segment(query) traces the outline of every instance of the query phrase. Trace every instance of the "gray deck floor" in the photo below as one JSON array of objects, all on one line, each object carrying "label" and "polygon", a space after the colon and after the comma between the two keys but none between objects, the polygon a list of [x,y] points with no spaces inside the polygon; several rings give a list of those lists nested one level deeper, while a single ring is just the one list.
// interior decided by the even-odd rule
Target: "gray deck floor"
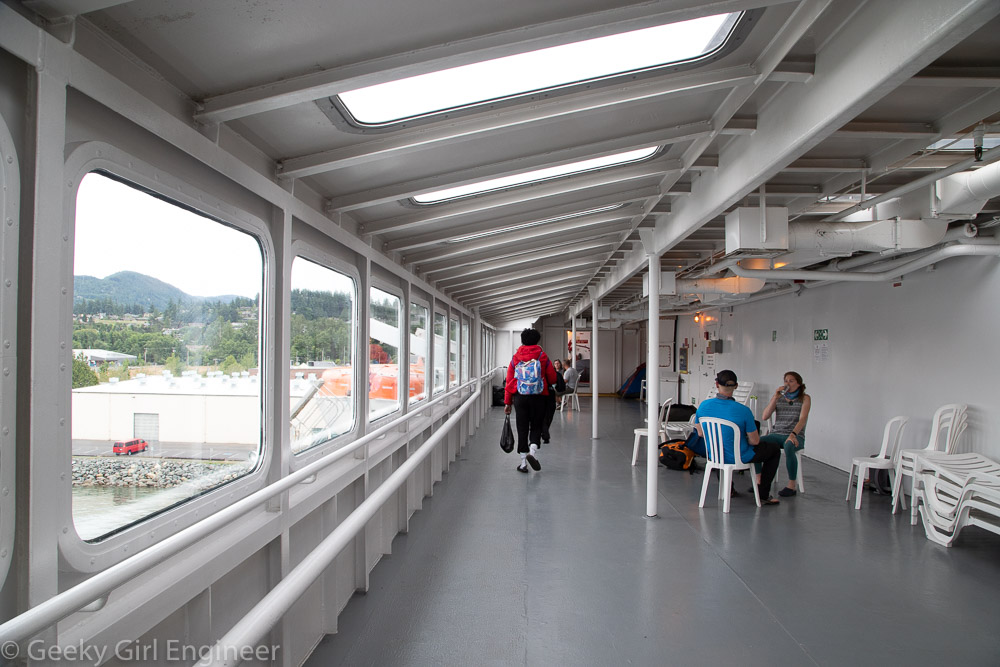
[{"label": "gray deck floor", "polygon": [[[809,459],[803,463],[808,493],[759,510],[748,493],[733,499],[730,515],[721,513],[713,483],[704,510],[697,507],[702,476],[659,469],[658,518],[645,518],[645,464],[630,467],[633,428],[641,423],[643,409],[636,400],[600,399],[601,437],[592,441],[590,400],[583,398],[583,413],[556,414],[552,444],[542,447],[542,471],[525,475],[514,471],[515,455],[504,455],[497,446],[503,409],[495,408],[410,524],[372,573],[369,592],[355,596],[339,618],[339,634],[326,636],[307,663],[310,667],[432,665],[1000,665],[1000,537],[971,527],[950,550],[935,545],[903,514],[891,515],[887,498],[867,493],[860,512],[844,500],[847,474]],[[748,478],[738,478],[737,491],[747,491]]]}]

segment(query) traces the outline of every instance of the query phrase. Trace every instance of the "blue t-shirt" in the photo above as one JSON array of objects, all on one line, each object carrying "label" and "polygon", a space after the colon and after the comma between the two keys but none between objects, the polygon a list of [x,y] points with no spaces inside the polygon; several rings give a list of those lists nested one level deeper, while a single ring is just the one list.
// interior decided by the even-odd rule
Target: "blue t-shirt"
[{"label": "blue t-shirt", "polygon": [[[699,406],[696,413],[696,421],[703,417],[712,417],[725,419],[734,423],[741,431],[741,462],[750,462],[754,456],[754,451],[747,438],[747,434],[756,432],[757,428],[751,410],[746,406],[733,400],[713,398],[704,400]],[[733,463],[732,452],[733,439],[731,430],[727,428],[722,431],[725,442],[725,451],[724,463]]]}]

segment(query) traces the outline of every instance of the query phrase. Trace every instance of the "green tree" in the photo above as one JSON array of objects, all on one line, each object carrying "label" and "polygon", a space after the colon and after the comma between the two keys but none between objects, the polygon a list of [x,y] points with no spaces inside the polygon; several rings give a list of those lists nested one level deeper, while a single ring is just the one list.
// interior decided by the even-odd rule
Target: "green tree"
[{"label": "green tree", "polygon": [[165,368],[178,377],[186,368],[186,366],[180,358],[174,354],[171,354],[164,362]]},{"label": "green tree", "polygon": [[224,359],[220,365],[220,370],[227,374],[234,372],[240,372],[245,370],[236,359],[234,356],[230,355]]},{"label": "green tree", "polygon": [[99,384],[99,379],[96,373],[93,372],[85,360],[76,357],[73,359],[72,376],[72,388],[92,386]]}]

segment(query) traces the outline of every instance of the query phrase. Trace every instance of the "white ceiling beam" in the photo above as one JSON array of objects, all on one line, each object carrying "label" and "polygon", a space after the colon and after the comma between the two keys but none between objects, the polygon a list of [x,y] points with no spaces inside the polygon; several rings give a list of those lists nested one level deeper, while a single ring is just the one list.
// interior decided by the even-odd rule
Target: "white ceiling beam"
[{"label": "white ceiling beam", "polygon": [[[460,296],[458,291],[451,292],[456,299],[466,304],[476,303],[502,296],[521,293],[524,287],[522,281],[499,288],[488,286],[477,289],[467,289]],[[551,286],[583,285],[593,275],[592,271],[578,272],[570,274],[560,273],[558,277],[554,277],[545,283]]]},{"label": "white ceiling beam", "polygon": [[[485,212],[494,212],[505,219],[523,222],[565,214],[618,203],[633,202],[659,196],[659,190],[654,186],[644,186],[623,191],[603,194],[543,208],[532,207],[520,210],[509,210],[523,204],[533,204],[533,198],[526,198],[519,189],[507,190],[498,193],[437,205],[424,207],[418,212],[361,225],[360,233],[367,234],[397,233],[421,227],[433,226],[435,230],[418,236],[408,234],[402,239],[393,239],[386,243],[385,250],[402,250],[434,242],[454,235],[454,226],[460,224],[471,233],[494,227],[498,218],[483,222],[465,223],[461,218]],[[556,196],[562,192],[555,192],[550,196]],[[412,238],[413,246],[407,245]]]},{"label": "white ceiling beam", "polygon": [[554,253],[571,251],[584,246],[590,247],[600,243],[617,243],[632,230],[627,224],[597,231],[591,230],[582,230],[573,234],[556,235],[546,239],[531,239],[515,243],[498,244],[493,248],[482,250],[457,257],[451,257],[436,261],[414,262],[414,266],[423,274],[430,275],[453,268],[474,265],[485,260],[510,258],[511,263],[517,263],[522,254],[550,250]]},{"label": "white ceiling beam", "polygon": [[446,256],[450,252],[475,247],[481,243],[488,243],[496,237],[502,237],[508,232],[500,232],[487,237],[458,242],[447,242],[453,239],[535,223],[541,224],[515,231],[529,233],[542,234],[549,230],[578,228],[628,218],[641,214],[641,208],[634,205],[619,206],[615,209],[548,222],[542,222],[605,206],[614,205],[619,202],[604,200],[608,203],[593,205],[576,205],[559,207],[560,212],[552,213],[553,208],[513,216],[507,216],[478,223],[451,227],[416,237],[397,239],[384,243],[383,248],[388,252],[403,251],[404,259],[411,256],[416,262],[434,255]]},{"label": "white ceiling beam", "polygon": [[468,256],[477,252],[489,251],[495,254],[501,250],[507,251],[519,244],[528,243],[544,244],[551,241],[564,241],[632,230],[626,208],[598,214],[506,232],[497,233],[482,238],[459,243],[448,243],[420,252],[407,253],[402,258],[403,263],[419,265],[424,262],[439,261]]},{"label": "white ceiling beam", "polygon": [[564,300],[578,292],[578,288],[571,286],[553,286],[545,281],[526,285],[520,294],[487,297],[476,300],[466,301],[469,307],[480,305],[488,305],[492,308],[503,307],[513,304],[520,305],[534,300],[549,299],[555,298]]},{"label": "white ceiling beam", "polygon": [[1000,68],[991,66],[968,67],[964,66],[940,66],[936,65],[927,68],[905,82],[903,85],[925,87],[953,87],[976,88],[1000,88]]},{"label": "white ceiling beam", "polygon": [[585,267],[593,267],[594,269],[605,261],[605,256],[594,253],[589,250],[575,253],[570,256],[561,256],[558,261],[551,258],[549,263],[540,263],[521,265],[515,269],[510,268],[504,273],[484,276],[479,273],[468,272],[453,278],[440,278],[433,283],[440,289],[447,290],[470,286],[479,286],[485,284],[494,284],[501,280],[530,277],[543,275],[550,271],[581,269]]},{"label": "white ceiling beam", "polygon": [[[375,205],[397,201],[427,192],[468,185],[487,180],[515,175],[540,169],[562,166],[589,159],[608,156],[623,152],[660,144],[660,138],[671,133],[655,131],[589,144],[582,144],[541,154],[528,155],[509,160],[416,179],[408,182],[393,184],[333,198],[328,201],[328,210],[342,213]],[[593,174],[629,169],[645,175],[662,173],[680,168],[680,161],[670,158],[659,157],[651,160],[620,167],[609,167]],[[698,137],[707,132],[699,130]]]},{"label": "white ceiling beam", "polygon": [[23,0],[23,5],[48,20],[57,21],[71,18],[92,12],[128,3],[133,0]]},{"label": "white ceiling beam", "polygon": [[[519,107],[492,110],[471,117],[416,126],[353,145],[303,156],[286,158],[278,163],[278,176],[284,178],[299,178],[406,154],[429,147],[444,146],[482,134],[514,129],[524,125],[607,108],[645,101],[652,97],[698,94],[751,82],[757,72],[749,65],[683,75],[673,75],[651,81],[635,82],[605,90],[589,90],[539,102],[534,100]],[[734,125],[732,131],[744,130],[747,120]],[[686,134],[678,132],[675,142],[684,139]]]},{"label": "white ceiling beam", "polygon": [[658,176],[662,167],[648,163],[639,164],[587,173],[572,177],[561,178],[532,185],[522,186],[454,202],[428,206],[429,211],[425,215],[417,214],[363,224],[358,232],[368,235],[390,230],[394,232],[429,225],[446,218],[503,207],[526,206],[541,200],[580,193],[591,194],[592,190],[607,186],[619,186],[630,189],[623,190],[619,199],[635,199],[635,192],[654,193],[660,192],[653,186],[632,184],[631,181]]},{"label": "white ceiling beam", "polygon": [[[438,272],[434,279],[440,282],[448,280],[452,278],[465,277],[486,272],[495,272],[509,270],[513,265],[526,267],[546,264],[552,261],[552,254],[548,249],[521,254],[514,260],[507,258],[481,262],[477,264],[447,269]],[[584,244],[566,251],[563,255],[567,258],[577,258],[587,253],[595,254],[610,253],[615,250],[615,245],[607,242],[600,242],[592,244]]]},{"label": "white ceiling beam", "polygon": [[567,303],[568,299],[564,297],[555,297],[553,298],[538,300],[529,300],[522,304],[518,304],[518,307],[511,306],[491,308],[483,306],[481,312],[485,315],[490,315],[508,317],[526,314],[534,314],[539,317],[552,312],[558,312],[562,310],[561,305]]},{"label": "white ceiling beam", "polygon": [[194,118],[201,123],[218,123],[312,101],[362,87],[538,49],[711,14],[782,4],[788,0],[725,0],[707,3],[696,0],[656,0],[629,7],[617,8],[487,35],[455,40],[367,61],[291,77],[242,90],[206,98]]},{"label": "white ceiling beam", "polygon": [[[515,277],[506,276],[487,279],[480,279],[450,290],[449,294],[453,294],[459,299],[500,289],[518,289],[525,278],[524,274]],[[582,279],[591,277],[596,269],[596,261],[571,263],[558,271],[559,275],[569,279]],[[536,273],[528,273],[529,276],[539,275]]]}]

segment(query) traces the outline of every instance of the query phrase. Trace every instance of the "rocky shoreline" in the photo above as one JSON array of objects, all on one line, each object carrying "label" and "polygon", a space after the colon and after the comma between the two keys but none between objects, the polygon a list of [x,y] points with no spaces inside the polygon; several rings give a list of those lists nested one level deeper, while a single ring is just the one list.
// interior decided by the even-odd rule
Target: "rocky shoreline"
[{"label": "rocky shoreline", "polygon": [[216,463],[170,459],[102,457],[73,457],[72,462],[72,486],[77,487],[130,487],[171,488],[190,482],[209,481],[211,486],[226,482],[245,473],[251,467],[247,462],[235,463],[220,462]]}]

